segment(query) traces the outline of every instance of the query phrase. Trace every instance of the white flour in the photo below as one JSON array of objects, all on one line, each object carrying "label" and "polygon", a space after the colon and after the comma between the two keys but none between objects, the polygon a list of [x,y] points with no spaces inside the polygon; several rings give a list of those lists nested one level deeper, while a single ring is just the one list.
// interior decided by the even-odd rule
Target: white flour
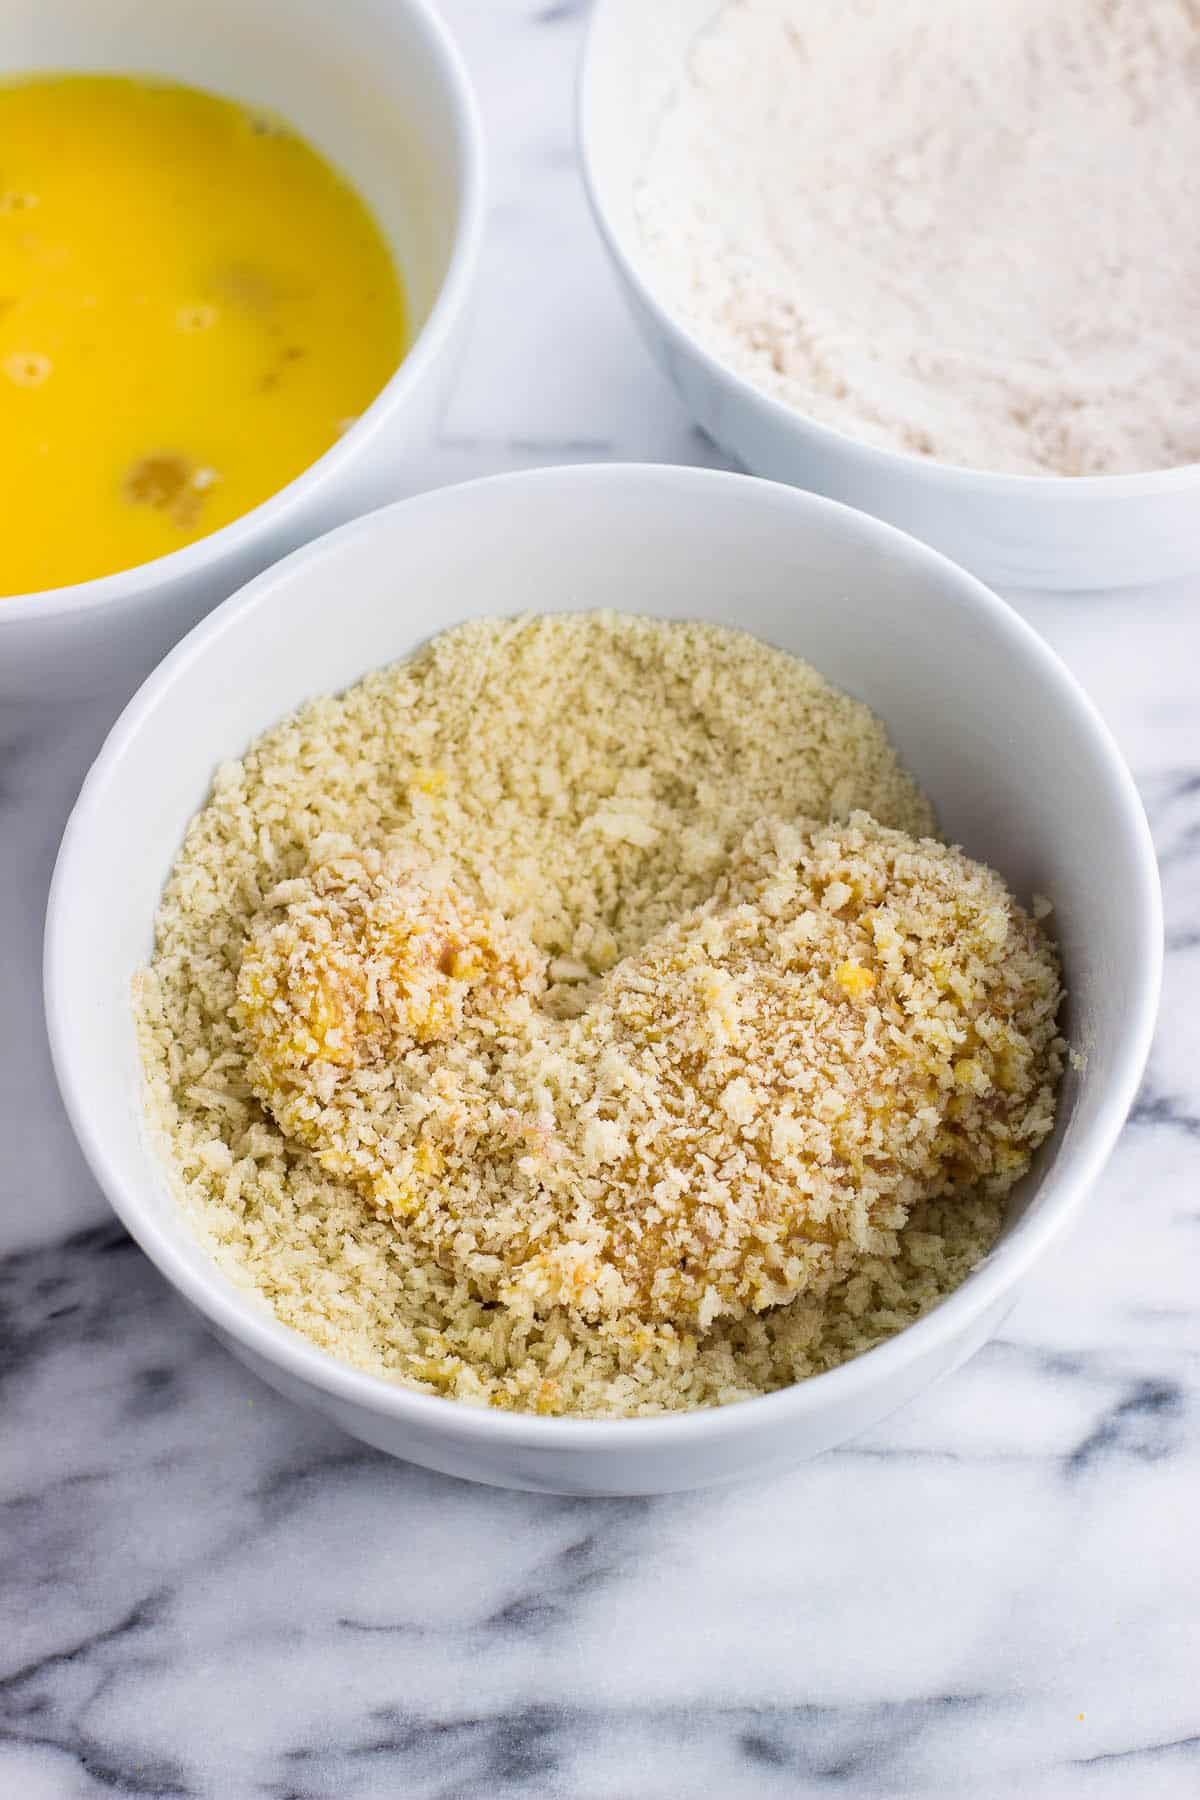
[{"label": "white flour", "polygon": [[1077,475],[1148,470],[1200,460],[1200,0],[733,0],[696,43],[683,87],[663,120],[637,199],[652,278],[674,310],[715,354],[765,391],[863,440],[986,470]]}]

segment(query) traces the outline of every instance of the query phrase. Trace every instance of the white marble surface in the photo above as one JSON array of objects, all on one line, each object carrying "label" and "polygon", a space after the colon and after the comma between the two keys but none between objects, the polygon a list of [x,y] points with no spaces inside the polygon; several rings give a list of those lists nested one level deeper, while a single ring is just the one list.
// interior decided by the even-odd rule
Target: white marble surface
[{"label": "white marble surface", "polygon": [[[207,1336],[113,1222],[73,1149],[53,1088],[40,1023],[38,967],[41,905],[62,818],[113,704],[0,713],[0,1796],[14,1800],[120,1795],[428,1800],[650,1800],[937,1795],[962,1800],[1194,1800],[1200,1793],[1200,836],[1200,581],[1183,591],[1020,601],[1105,709],[1139,778],[1163,859],[1170,939],[1162,1028],[1143,1095],[1081,1230],[1033,1280],[998,1342],[883,1430],[770,1486],[648,1501],[559,1500],[478,1490],[385,1461],[264,1390]],[[583,9],[564,0],[445,0],[482,91],[494,166],[491,223],[475,337],[443,435],[417,476],[430,483],[553,460],[627,457],[718,462],[648,364],[623,316],[586,216],[572,160],[569,92]]]}]

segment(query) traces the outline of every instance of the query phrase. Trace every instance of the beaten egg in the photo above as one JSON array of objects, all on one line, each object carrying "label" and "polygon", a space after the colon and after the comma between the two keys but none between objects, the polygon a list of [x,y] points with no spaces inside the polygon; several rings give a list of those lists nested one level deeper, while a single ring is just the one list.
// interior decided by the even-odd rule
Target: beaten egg
[{"label": "beaten egg", "polygon": [[48,76],[0,86],[0,595],[35,591],[120,571],[174,550],[232,521],[280,489],[322,454],[385,384],[405,354],[406,322],[402,284],[385,239],[363,201],[341,175],[283,121],[184,85],[112,76]]}]

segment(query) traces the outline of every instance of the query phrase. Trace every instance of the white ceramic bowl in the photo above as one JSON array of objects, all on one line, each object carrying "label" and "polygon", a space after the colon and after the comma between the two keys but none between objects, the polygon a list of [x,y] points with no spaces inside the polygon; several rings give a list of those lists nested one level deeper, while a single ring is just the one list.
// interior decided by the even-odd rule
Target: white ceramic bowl
[{"label": "white ceramic bowl", "polygon": [[203,5],[114,0],[8,0],[0,10],[0,78],[38,69],[153,73],[279,111],[344,171],[367,201],[394,252],[406,289],[414,340],[396,374],[340,441],[299,477],[254,510],[200,541],[127,572],[26,596],[0,596],[0,697],[56,697],[133,686],[202,614],[283,553],[330,527],[406,492],[406,461],[423,448],[440,413],[455,366],[482,235],[483,146],[475,100],[459,56],[428,0],[337,0],[205,0]]},{"label": "white ceramic bowl", "polygon": [[862,443],[771,398],[726,367],[674,318],[648,267],[634,208],[636,187],[663,110],[679,84],[691,43],[720,8],[717,0],[596,0],[580,72],[578,122],[581,163],[595,219],[642,337],[705,432],[749,470],[853,504],[918,536],[1000,588],[1099,589],[1171,579],[1200,569],[1200,463],[1156,473],[1075,479],[981,473]]},{"label": "white ceramic bowl", "polygon": [[[287,558],[202,622],[147,681],[118,721],[87,779],[63,841],[50,896],[46,946],[47,1017],[55,1064],[68,1112],[95,1175],[137,1241],[239,1357],[282,1392],[318,1408],[369,1444],[441,1470],[493,1483],[556,1491],[630,1493],[720,1482],[779,1469],[863,1430],[964,1358],[996,1327],[1025,1272],[1083,1203],[1111,1148],[1140,1078],[1152,1031],[1160,972],[1161,912],[1156,866],[1140,801],[1104,725],[1059,660],[1015,613],[960,569],[889,527],[818,497],[743,476],[676,467],[582,466],[506,476],[425,494],[349,525]],[[151,951],[151,918],[189,819],[205,799],[214,767],[307,697],[340,688],[471,615],[609,607],[736,624],[803,656],[882,715],[905,761],[931,794],[946,832],[1001,869],[1021,896],[1041,891],[1054,899],[1070,994],[1069,1030],[1087,1065],[1066,1075],[1056,1131],[1019,1193],[1010,1230],[984,1265],[933,1314],[859,1360],[776,1395],[705,1413],[625,1422],[550,1419],[493,1412],[409,1391],[340,1364],[247,1302],[187,1232],[143,1132],[129,978]]]}]

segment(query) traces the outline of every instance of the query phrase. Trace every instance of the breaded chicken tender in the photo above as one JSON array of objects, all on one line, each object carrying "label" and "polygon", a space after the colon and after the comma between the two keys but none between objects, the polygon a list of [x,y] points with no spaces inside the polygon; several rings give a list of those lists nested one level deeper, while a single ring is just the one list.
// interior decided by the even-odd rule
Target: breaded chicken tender
[{"label": "breaded chicken tender", "polygon": [[626,1317],[698,1327],[824,1292],[864,1257],[889,1256],[915,1202],[975,1191],[1007,1193],[1050,1128],[1063,1048],[1055,1022],[1061,991],[1053,951],[995,874],[941,843],[886,829],[861,812],[846,823],[813,828],[767,821],[752,830],[713,897],[624,958],[594,986],[577,1018],[553,1018],[540,1006],[545,964],[521,926],[469,901],[446,877],[373,850],[345,855],[278,889],[254,922],[241,964],[237,1001],[252,1088],[280,1127],[486,1298],[534,1315],[565,1306],[590,1319]]},{"label": "breaded chicken tender", "polygon": [[387,1070],[415,1046],[438,1044],[479,1031],[481,1020],[518,994],[541,992],[544,961],[526,937],[497,916],[483,917],[449,883],[435,885],[403,855],[369,851],[335,859],[275,889],[242,956],[237,989],[237,1013],[250,1045],[247,1079],[286,1134],[313,1149],[327,1172],[346,1176],[371,1199],[403,1212],[387,1118],[377,1103],[388,1090]]}]

